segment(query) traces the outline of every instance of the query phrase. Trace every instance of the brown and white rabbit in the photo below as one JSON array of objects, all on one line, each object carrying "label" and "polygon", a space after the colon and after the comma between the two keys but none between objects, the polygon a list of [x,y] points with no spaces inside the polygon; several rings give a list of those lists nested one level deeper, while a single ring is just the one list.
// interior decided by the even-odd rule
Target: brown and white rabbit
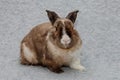
[{"label": "brown and white rabbit", "polygon": [[64,71],[60,68],[63,66],[69,66],[70,68],[77,69],[81,71],[85,70],[85,69],[80,63],[80,59],[76,56],[80,53],[81,45],[82,47],[82,42],[78,33],[75,29],[74,27],[74,23],[76,19],[78,11],[78,10],[71,12],[70,12],[66,18],[61,18],[53,11],[46,10],[48,17],[50,21],[39,25],[32,29],[24,38],[21,43],[21,51],[20,55],[21,59],[21,64],[30,65],[38,65],[45,66],[50,70],[54,72],[59,73],[63,72]]}]

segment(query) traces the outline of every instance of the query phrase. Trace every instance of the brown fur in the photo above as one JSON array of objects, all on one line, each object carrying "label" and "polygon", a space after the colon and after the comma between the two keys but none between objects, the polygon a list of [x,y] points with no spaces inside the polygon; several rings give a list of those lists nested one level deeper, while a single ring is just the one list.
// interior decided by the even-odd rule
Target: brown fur
[{"label": "brown fur", "polygon": [[[59,31],[61,26],[59,25],[63,25],[61,21],[61,20],[65,20],[65,25],[67,26],[63,26],[68,29],[69,29],[69,31],[71,35],[72,36],[70,36],[72,40],[72,44],[71,42],[68,48],[68,49],[72,47],[77,44],[80,39],[78,33],[77,32],[73,27],[73,25],[71,21],[67,19],[58,19],[54,25],[55,26],[57,26],[58,32],[57,30],[52,32],[53,33],[51,37],[51,40],[53,40],[52,43],[53,41],[55,45],[59,46],[59,47],[64,49],[64,46],[60,43],[59,39],[60,41],[60,38],[56,36],[60,36],[60,35]],[[58,26],[56,25],[59,24]]]},{"label": "brown fur", "polygon": [[[51,71],[58,73],[63,72],[63,70],[61,70],[61,67],[65,65],[62,60],[62,57],[58,56],[58,58],[54,58],[54,56],[53,56],[51,51],[49,49],[48,45],[48,41],[50,41],[57,47],[61,50],[68,52],[69,51],[73,51],[81,46],[81,42],[82,43],[77,32],[73,27],[73,23],[70,20],[66,19],[59,19],[55,20],[52,20],[52,24],[49,22],[41,24],[32,29],[24,38],[21,43],[21,64],[34,65],[40,65],[48,67]],[[58,32],[57,29],[59,30],[59,28],[61,27],[57,26],[60,23],[61,26],[61,20],[65,20],[65,26],[66,24],[65,28],[68,29],[71,36],[70,36],[72,40],[72,41],[69,46],[70,47],[64,48],[64,46],[60,43],[60,39],[59,35],[60,35],[59,31]],[[33,52],[34,58],[30,63],[29,59],[28,61],[24,55],[23,48],[23,44],[25,44],[25,46],[26,46]],[[48,16],[50,15],[51,17],[50,13]],[[56,14],[55,14],[56,16],[58,15]],[[58,27],[56,29],[56,26]]]}]

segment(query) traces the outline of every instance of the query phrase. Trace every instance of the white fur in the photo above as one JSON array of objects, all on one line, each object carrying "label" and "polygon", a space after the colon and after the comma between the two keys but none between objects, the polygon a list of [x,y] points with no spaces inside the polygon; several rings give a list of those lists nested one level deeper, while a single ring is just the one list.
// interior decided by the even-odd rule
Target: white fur
[{"label": "white fur", "polygon": [[80,59],[78,58],[73,58],[72,62],[70,63],[70,67],[74,69],[81,70],[79,71],[84,71],[85,69],[85,67],[80,64]]},{"label": "white fur", "polygon": [[71,38],[65,33],[64,35],[63,33],[61,40],[60,39],[61,43],[65,46],[67,45],[71,42]]},{"label": "white fur", "polygon": [[[63,31],[62,32],[63,34],[61,40],[60,40],[62,44],[66,47],[67,47],[67,45],[71,42],[71,38],[67,35],[65,28],[63,26]],[[64,21],[65,20],[61,20],[64,26],[65,26]]]},{"label": "white fur", "polygon": [[35,57],[35,53],[28,48],[25,44],[26,43],[21,44],[23,45],[23,50],[24,56],[29,62],[33,63],[37,63],[38,62]]},{"label": "white fur", "polygon": [[64,61],[62,63],[65,65],[67,65],[74,69],[77,69],[81,71],[82,71],[86,69],[80,64],[79,54],[81,53],[81,50],[79,48],[73,51],[71,50],[69,51],[61,49],[55,46],[49,41],[48,42],[48,48],[52,54],[54,59],[56,60],[56,59],[60,61]]}]

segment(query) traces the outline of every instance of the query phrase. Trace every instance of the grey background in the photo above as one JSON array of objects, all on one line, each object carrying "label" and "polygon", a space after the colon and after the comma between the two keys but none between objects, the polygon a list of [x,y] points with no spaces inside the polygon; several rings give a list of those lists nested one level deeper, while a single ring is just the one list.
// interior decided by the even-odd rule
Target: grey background
[{"label": "grey background", "polygon": [[[120,0],[0,0],[0,80],[120,80]],[[67,68],[62,68],[66,71],[65,72],[61,74],[56,74],[51,72],[47,69],[42,67],[28,66],[24,66],[19,64],[19,50],[20,42],[25,35],[35,26],[43,22],[49,21],[48,19],[45,10],[47,9],[52,10],[57,12],[60,16],[64,17],[71,11],[78,9],[80,12],[78,15],[77,20],[75,24],[75,27],[79,32],[83,41],[83,47],[82,56],[80,56],[83,65],[86,67],[87,71],[85,72],[81,72]]]}]

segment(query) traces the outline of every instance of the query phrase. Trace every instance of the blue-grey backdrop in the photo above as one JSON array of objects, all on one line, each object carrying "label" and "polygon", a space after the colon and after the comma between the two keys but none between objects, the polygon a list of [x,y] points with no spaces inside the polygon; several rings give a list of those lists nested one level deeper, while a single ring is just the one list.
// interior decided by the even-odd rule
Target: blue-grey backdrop
[{"label": "blue-grey backdrop", "polygon": [[[120,0],[0,0],[0,80],[120,80]],[[81,37],[83,41],[83,49],[82,54],[80,57],[82,62],[81,63],[86,67],[87,71],[85,72],[81,72],[67,68],[64,68],[65,72],[61,74],[56,74],[49,71],[48,69],[40,67],[30,66],[24,66],[19,64],[19,50],[20,42],[22,39],[34,26],[43,22],[49,21],[45,11],[47,9],[52,10],[57,12],[61,17],[65,17],[69,12],[77,9],[80,11],[78,15],[77,20],[75,24],[75,28],[78,30]]]}]

